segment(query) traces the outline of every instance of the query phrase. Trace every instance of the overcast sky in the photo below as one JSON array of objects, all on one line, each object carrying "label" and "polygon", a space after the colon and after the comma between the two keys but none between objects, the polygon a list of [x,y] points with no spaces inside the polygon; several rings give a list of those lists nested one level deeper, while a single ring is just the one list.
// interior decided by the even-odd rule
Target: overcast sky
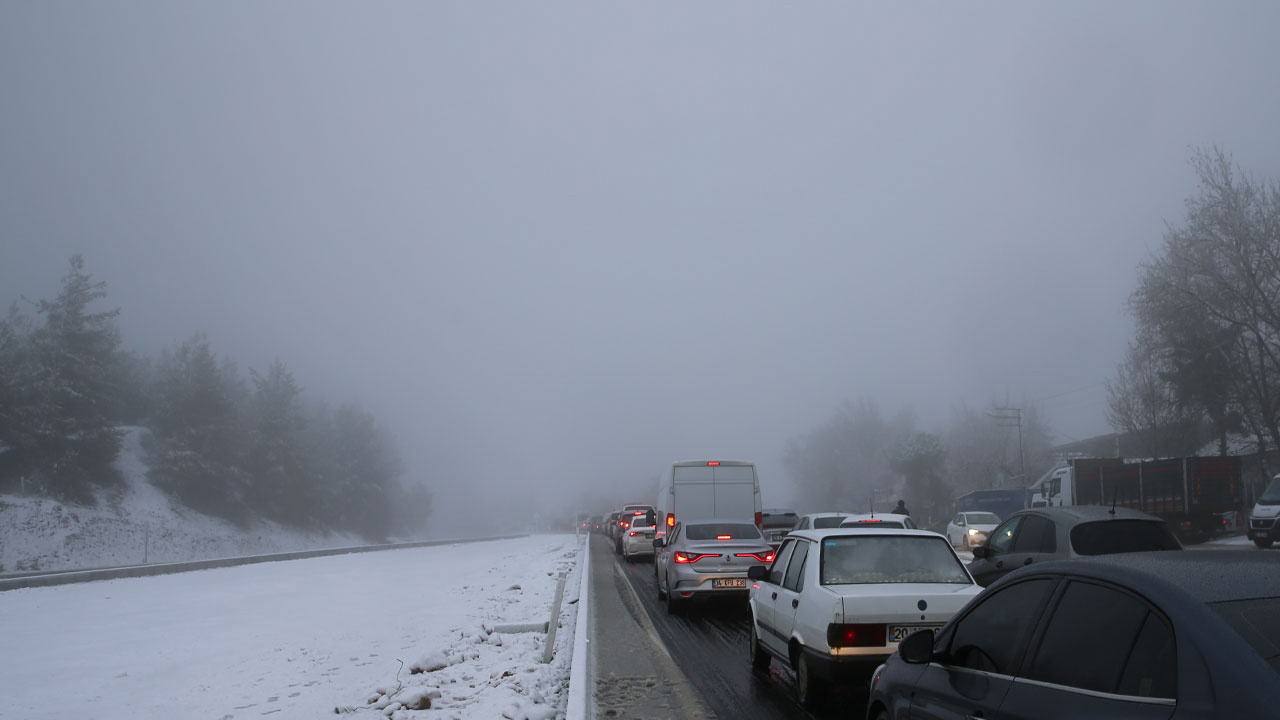
[{"label": "overcast sky", "polygon": [[848,399],[872,397],[888,412],[911,405],[927,427],[956,404],[1035,403],[1062,441],[1106,432],[1105,390],[1134,327],[1125,305],[1141,262],[1159,249],[1165,223],[1179,223],[1195,182],[1187,161],[1193,149],[1218,144],[1258,177],[1280,176],[1280,4],[1269,2],[928,3],[272,2],[0,2],[0,301],[52,296],[73,252],[108,286],[127,346],[150,355],[203,331],[216,351],[257,369],[280,357],[311,396],[335,403],[357,400],[396,435],[412,478],[435,488],[442,525],[462,526],[472,502],[505,510],[587,500],[589,487],[631,482],[645,491],[664,462],[707,457],[756,460],[768,506],[792,500],[781,450]]}]

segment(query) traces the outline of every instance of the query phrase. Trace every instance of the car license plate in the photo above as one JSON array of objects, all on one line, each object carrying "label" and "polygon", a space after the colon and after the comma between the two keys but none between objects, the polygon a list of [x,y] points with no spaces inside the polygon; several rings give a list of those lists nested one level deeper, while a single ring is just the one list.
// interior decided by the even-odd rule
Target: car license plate
[{"label": "car license plate", "polygon": [[888,628],[888,642],[893,643],[900,642],[908,636],[917,631],[924,630],[929,630],[935,633],[943,626],[939,625],[890,625]]},{"label": "car license plate", "polygon": [[729,578],[727,579],[713,579],[712,584],[713,588],[746,588],[746,580],[742,578]]}]

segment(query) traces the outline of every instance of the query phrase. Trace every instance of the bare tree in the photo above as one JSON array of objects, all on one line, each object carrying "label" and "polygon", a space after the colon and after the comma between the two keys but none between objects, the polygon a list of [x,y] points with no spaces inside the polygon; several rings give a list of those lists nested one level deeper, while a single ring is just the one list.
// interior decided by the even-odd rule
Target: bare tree
[{"label": "bare tree", "polygon": [[1169,377],[1184,405],[1196,404],[1223,430],[1238,416],[1243,428],[1255,437],[1260,449],[1280,447],[1280,183],[1256,181],[1242,173],[1220,149],[1196,152],[1191,162],[1200,182],[1199,193],[1188,200],[1186,224],[1168,228],[1162,253],[1142,267],[1141,281],[1131,300],[1142,334],[1172,362]]},{"label": "bare tree", "polygon": [[1202,413],[1179,401],[1176,389],[1169,380],[1165,361],[1155,349],[1140,342],[1130,344],[1125,360],[1118,368],[1116,379],[1108,383],[1108,419],[1115,432],[1128,434],[1137,441],[1140,454],[1146,457],[1166,457],[1193,453],[1197,446],[1198,426]]}]

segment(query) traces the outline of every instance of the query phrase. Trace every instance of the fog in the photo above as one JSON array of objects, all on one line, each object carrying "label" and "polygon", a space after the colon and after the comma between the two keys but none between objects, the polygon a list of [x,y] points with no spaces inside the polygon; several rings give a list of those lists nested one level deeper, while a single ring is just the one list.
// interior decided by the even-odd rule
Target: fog
[{"label": "fog", "polygon": [[361,404],[396,436],[410,480],[433,488],[437,530],[448,533],[556,508],[602,511],[646,492],[663,463],[706,457],[757,461],[767,506],[795,499],[781,456],[787,441],[820,425],[843,400],[871,397],[890,413],[911,406],[926,427],[959,403],[1035,405],[1062,441],[1106,433],[1105,389],[1134,329],[1125,305],[1138,273],[1196,186],[1187,161],[1195,147],[1222,146],[1246,171],[1273,178],[1280,163],[1279,5],[1272,3],[863,4],[695,3],[96,3],[0,1],[0,301],[52,296],[73,252],[108,289],[127,348],[151,355],[203,331],[216,351],[255,369],[281,358],[312,397]]}]

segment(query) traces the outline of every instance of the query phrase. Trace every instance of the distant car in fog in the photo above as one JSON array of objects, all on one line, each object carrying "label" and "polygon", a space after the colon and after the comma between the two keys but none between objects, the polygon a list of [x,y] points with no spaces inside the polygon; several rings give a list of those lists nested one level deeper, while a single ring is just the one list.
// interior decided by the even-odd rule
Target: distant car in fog
[{"label": "distant car in fog", "polygon": [[630,523],[630,527],[622,532],[622,555],[628,563],[639,557],[653,558],[654,554],[653,542],[655,535],[654,515],[650,512],[644,515],[632,516]]},{"label": "distant car in fog", "polygon": [[989,534],[1000,522],[999,517],[992,512],[978,511],[958,512],[947,525],[946,534],[953,547],[969,551],[972,547],[984,544]]},{"label": "distant car in fog", "polygon": [[811,529],[821,529],[836,528],[840,526],[841,522],[855,514],[850,512],[819,512],[801,515],[792,531]]},{"label": "distant car in fog", "polygon": [[782,509],[764,509],[762,513],[761,530],[767,542],[776,550],[788,533],[794,529],[800,518],[794,510]]}]

